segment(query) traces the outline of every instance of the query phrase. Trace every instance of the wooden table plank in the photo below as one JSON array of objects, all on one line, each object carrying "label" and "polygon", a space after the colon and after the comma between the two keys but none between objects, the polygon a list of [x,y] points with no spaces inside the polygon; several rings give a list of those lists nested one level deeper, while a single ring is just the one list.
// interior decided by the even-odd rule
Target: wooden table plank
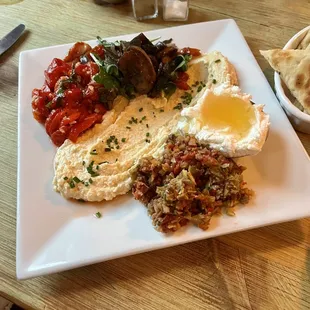
[{"label": "wooden table plank", "polygon": [[[0,38],[21,22],[26,24],[28,31],[9,52],[0,58],[0,104],[2,111],[0,118],[0,170],[2,174],[0,190],[1,213],[0,218],[0,294],[27,308],[40,309],[227,309],[310,309],[310,218],[221,237],[102,263],[57,274],[17,282],[15,272],[16,175],[18,55],[21,50],[92,39],[99,34],[104,37],[173,26],[179,23],[165,22],[160,18],[141,23],[135,21],[132,17],[130,3],[114,6],[99,6],[90,0],[47,0],[37,1],[0,0],[0,15],[2,23]],[[278,0],[241,0],[237,1],[225,0],[192,0],[188,23],[228,18],[235,18],[250,47],[269,82],[273,86],[273,72],[259,54],[259,49],[282,47],[292,35],[310,23],[310,2],[305,0],[292,1]],[[298,133],[302,143],[310,155],[310,135]],[[17,2],[13,5],[1,5]]]}]

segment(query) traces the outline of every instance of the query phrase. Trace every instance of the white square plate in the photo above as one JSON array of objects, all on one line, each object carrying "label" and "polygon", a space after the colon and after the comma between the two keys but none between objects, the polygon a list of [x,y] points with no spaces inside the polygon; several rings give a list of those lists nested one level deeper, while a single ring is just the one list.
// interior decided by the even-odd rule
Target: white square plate
[{"label": "white square plate", "polygon": [[[159,36],[163,39],[173,38],[178,47],[188,46],[200,48],[204,53],[219,49],[236,67],[242,90],[252,94],[254,102],[266,104],[265,111],[270,114],[272,123],[269,136],[263,150],[258,156],[241,159],[240,163],[246,166],[245,178],[250,188],[255,190],[256,196],[248,206],[239,208],[235,217],[224,216],[212,218],[210,227],[206,232],[191,226],[171,236],[165,236],[154,229],[145,207],[129,195],[101,204],[81,204],[67,201],[52,189],[53,160],[56,149],[50,141],[43,127],[33,119],[31,105],[31,90],[42,86],[44,79],[43,72],[54,57],[64,58],[71,44],[22,52],[20,56],[19,87],[18,175],[17,236],[17,278],[22,279],[77,267],[119,257],[152,250],[257,227],[310,216],[310,163],[307,155],[284,113],[236,24],[232,19],[219,21],[195,24],[146,32],[147,37],[154,38]],[[132,39],[133,34],[109,39]],[[93,215],[100,209],[103,218],[98,219]]]}]

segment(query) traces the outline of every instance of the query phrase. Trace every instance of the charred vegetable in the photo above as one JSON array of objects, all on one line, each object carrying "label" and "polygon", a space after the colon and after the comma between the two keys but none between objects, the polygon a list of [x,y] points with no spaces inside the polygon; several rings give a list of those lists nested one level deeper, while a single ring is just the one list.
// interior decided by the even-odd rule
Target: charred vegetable
[{"label": "charred vegetable", "polygon": [[156,74],[151,60],[144,50],[142,48],[135,46],[130,46],[126,51],[120,59],[119,58],[118,66],[124,77],[125,82],[127,81],[134,86],[137,92],[141,94],[146,94],[152,89],[156,79]]}]

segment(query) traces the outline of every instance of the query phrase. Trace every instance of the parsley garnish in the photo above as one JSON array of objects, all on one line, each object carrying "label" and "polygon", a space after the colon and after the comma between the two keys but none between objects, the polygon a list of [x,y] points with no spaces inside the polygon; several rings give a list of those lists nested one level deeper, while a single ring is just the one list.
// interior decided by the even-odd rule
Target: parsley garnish
[{"label": "parsley garnish", "polygon": [[139,110],[139,112],[142,112],[143,110],[142,106]]},{"label": "parsley garnish", "polygon": [[73,179],[70,179],[69,184],[70,188],[74,188],[75,186]]},{"label": "parsley garnish", "polygon": [[68,180],[68,177],[66,176],[62,179],[67,180]]},{"label": "parsley garnish", "polygon": [[99,212],[95,213],[95,215],[97,218],[101,218],[102,216],[103,215]]},{"label": "parsley garnish", "polygon": [[[93,170],[93,166],[94,162],[93,160],[87,168],[88,173],[93,177],[99,176],[99,174]],[[86,183],[85,184],[86,186]]]},{"label": "parsley garnish", "polygon": [[92,155],[98,155],[97,151],[95,149],[89,153]]},{"label": "parsley garnish", "polygon": [[146,134],[146,137],[149,137],[150,135],[150,133],[148,131]]},{"label": "parsley garnish", "polygon": [[217,82],[216,79],[213,79],[212,82],[214,84],[218,83]]},{"label": "parsley garnish", "polygon": [[82,181],[77,177],[75,175],[75,178],[74,176],[72,180],[76,183],[80,183]]},{"label": "parsley garnish", "polygon": [[179,103],[172,109],[181,110],[182,109],[182,105],[183,104]]},{"label": "parsley garnish", "polygon": [[89,182],[91,185],[93,182],[93,181],[90,177]]},{"label": "parsley garnish", "polygon": [[124,143],[126,140],[126,138],[122,138],[121,141]]},{"label": "parsley garnish", "polygon": [[218,59],[214,62],[217,63],[222,62],[220,61],[222,60]]}]

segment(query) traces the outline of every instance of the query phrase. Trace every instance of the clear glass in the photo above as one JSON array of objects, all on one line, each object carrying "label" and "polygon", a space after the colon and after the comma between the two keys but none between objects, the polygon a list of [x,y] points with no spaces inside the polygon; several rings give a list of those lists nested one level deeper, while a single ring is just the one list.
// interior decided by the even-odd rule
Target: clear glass
[{"label": "clear glass", "polygon": [[131,0],[132,2],[132,8],[135,19],[140,20],[152,19],[157,17],[158,15],[158,0]]},{"label": "clear glass", "polygon": [[185,21],[188,19],[189,7],[189,0],[163,0],[163,19],[166,21]]}]

